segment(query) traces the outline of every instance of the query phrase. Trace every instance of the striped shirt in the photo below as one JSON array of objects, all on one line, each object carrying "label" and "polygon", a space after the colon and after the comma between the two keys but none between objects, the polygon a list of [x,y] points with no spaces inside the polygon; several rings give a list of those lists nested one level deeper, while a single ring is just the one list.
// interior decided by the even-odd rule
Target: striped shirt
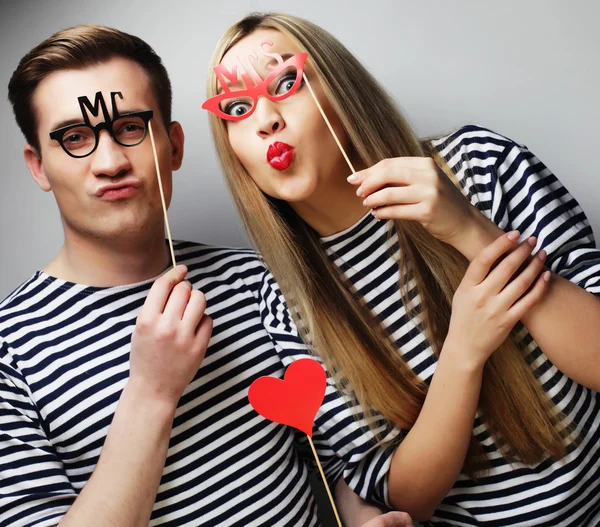
[{"label": "striped shirt", "polygon": [[[600,526],[600,394],[574,382],[553,365],[523,327],[521,335],[527,347],[528,359],[537,378],[556,405],[575,426],[581,442],[559,461],[546,460],[535,466],[511,466],[500,455],[480,416],[475,420],[474,435],[490,453],[492,467],[487,475],[475,481],[462,474],[427,525],[562,526]],[[493,132],[476,126],[467,126],[450,135],[433,141],[434,145],[455,173],[468,200],[482,213],[506,231],[519,229],[522,237],[537,236],[537,248],[548,251],[547,266],[554,272],[600,297],[600,252],[596,248],[591,227],[580,206],[549,170],[527,148]],[[401,249],[390,221],[379,221],[368,215],[344,231],[321,239],[329,256],[381,320],[396,342],[399,351],[410,366],[428,384],[436,370],[437,360],[424,334],[419,330],[416,320],[407,317],[399,292],[397,263]],[[350,458],[343,475],[350,487],[368,500],[383,501],[388,505],[386,479],[393,450],[389,447],[371,450],[355,462]],[[281,307],[282,297],[272,281],[270,287],[262,290],[262,310],[275,314],[268,321],[271,332],[278,341],[284,362],[300,358],[303,353],[297,332],[289,315]],[[329,436],[320,439],[333,444]]]},{"label": "striped shirt", "polygon": [[[118,287],[103,288],[78,285],[37,272],[0,304],[0,526],[56,526],[89,478],[96,465],[129,372],[130,341],[136,318],[154,280]],[[309,486],[307,465],[296,447],[299,431],[262,419],[247,402],[248,387],[257,378],[266,375],[283,377],[284,366],[269,333],[265,329],[259,303],[259,291],[271,277],[253,251],[213,247],[178,241],[175,246],[178,263],[187,264],[192,285],[204,292],[214,327],[208,351],[198,372],[180,399],[174,420],[166,463],[151,518],[150,526],[315,526],[319,524],[314,500]],[[359,428],[341,399],[336,399],[332,385],[327,389],[334,418],[323,429],[350,423],[349,433],[340,434],[338,443],[327,448],[327,455],[363,457],[369,437],[355,431]]]}]

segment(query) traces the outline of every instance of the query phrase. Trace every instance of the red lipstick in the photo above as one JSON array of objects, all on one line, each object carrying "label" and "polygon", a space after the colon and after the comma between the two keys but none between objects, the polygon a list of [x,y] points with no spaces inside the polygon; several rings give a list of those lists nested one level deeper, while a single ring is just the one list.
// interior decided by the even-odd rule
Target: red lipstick
[{"label": "red lipstick", "polygon": [[267,161],[274,169],[282,171],[288,168],[292,163],[294,155],[294,147],[285,143],[277,141],[272,144],[269,147],[266,155]]}]

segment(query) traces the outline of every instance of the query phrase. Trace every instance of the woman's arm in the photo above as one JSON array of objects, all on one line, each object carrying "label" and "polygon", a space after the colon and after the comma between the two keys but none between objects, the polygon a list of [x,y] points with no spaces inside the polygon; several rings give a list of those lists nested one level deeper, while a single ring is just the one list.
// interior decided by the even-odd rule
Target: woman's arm
[{"label": "woman's arm", "polygon": [[[365,207],[374,208],[376,217],[419,221],[435,237],[453,246],[471,261],[487,246],[504,233],[503,229],[516,229],[538,238],[538,246],[548,251],[548,266],[553,272],[549,290],[540,303],[524,315],[522,321],[542,350],[561,371],[582,385],[600,392],[600,303],[600,299],[586,289],[600,295],[600,252],[596,249],[590,225],[580,206],[548,168],[524,147],[494,132],[471,126],[460,130],[439,144],[440,153],[461,177],[464,195],[438,168],[431,158],[407,158],[387,159],[350,177],[349,181],[358,186],[357,194],[365,198]],[[476,202],[482,213],[471,204]]]},{"label": "woman's arm", "polygon": [[[522,322],[540,347],[557,368],[577,382],[596,391],[600,391],[600,317],[600,299],[566,279],[553,273],[548,290],[540,302],[523,315]],[[469,232],[455,242],[455,247],[471,260],[485,246],[505,233],[498,226],[474,209],[476,217]]]},{"label": "woman's arm", "polygon": [[[427,521],[455,482],[461,470],[467,453],[478,403],[485,362],[504,340],[517,321],[541,298],[548,286],[543,275],[536,279],[544,264],[539,258],[535,258],[511,281],[513,275],[527,258],[533,247],[525,241],[510,254],[505,254],[514,247],[518,233],[510,233],[501,237],[479,254],[470,265],[454,297],[449,331],[422,409],[415,423],[393,455],[388,478],[389,498],[394,508],[408,512],[415,520]],[[503,260],[492,270],[494,263],[504,256]]]}]

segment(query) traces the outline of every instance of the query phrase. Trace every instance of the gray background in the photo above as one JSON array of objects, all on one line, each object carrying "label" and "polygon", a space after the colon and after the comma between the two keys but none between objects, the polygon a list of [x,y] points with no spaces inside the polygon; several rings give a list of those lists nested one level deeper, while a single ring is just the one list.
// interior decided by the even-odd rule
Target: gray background
[{"label": "gray background", "polygon": [[205,91],[206,67],[216,41],[224,29],[236,19],[253,10],[279,10],[302,16],[324,26],[350,48],[392,93],[421,136],[447,132],[468,122],[483,125],[525,144],[550,167],[582,205],[597,233],[600,225],[600,211],[596,205],[600,187],[598,160],[600,53],[600,3],[593,0],[564,1],[460,0],[449,2],[394,0],[343,1],[305,0],[301,2],[232,0],[228,2],[154,1],[64,1],[0,0],[0,84],[4,93],[0,101],[0,156],[3,164],[0,179],[0,299],[36,270],[46,265],[57,253],[63,240],[60,221],[52,196],[39,190],[28,173],[21,154],[24,142],[5,96],[7,83],[21,56],[55,31],[80,23],[106,24],[137,35],[148,41],[163,59],[171,77],[174,90],[174,118],[181,122],[186,134],[186,153],[183,168],[175,174],[175,193],[169,216],[174,237],[215,244],[248,245],[224,185],[209,134],[207,117],[200,107]]},{"label": "gray background", "polygon": [[218,37],[231,22],[253,10],[279,10],[302,16],[324,26],[350,48],[392,93],[421,136],[445,132],[468,122],[483,125],[525,144],[550,167],[582,205],[597,233],[600,225],[600,211],[596,205],[600,187],[598,160],[600,53],[600,3],[593,0],[566,1],[462,0],[447,2],[395,0],[343,1],[305,0],[301,2],[231,0],[227,2],[157,1],[64,1],[0,0],[0,84],[3,93],[0,103],[0,156],[3,165],[0,180],[0,297],[4,297],[35,270],[46,265],[58,251],[63,240],[59,217],[52,195],[38,190],[24,164],[22,152],[24,141],[14,121],[6,96],[8,80],[22,55],[57,30],[80,23],[106,24],[145,38],[164,59],[174,87],[174,118],[181,122],[186,134],[186,153],[182,169],[175,174],[175,193],[169,216],[174,237],[223,245],[248,245],[221,176],[209,133],[207,116],[200,107],[204,93],[207,63]]}]

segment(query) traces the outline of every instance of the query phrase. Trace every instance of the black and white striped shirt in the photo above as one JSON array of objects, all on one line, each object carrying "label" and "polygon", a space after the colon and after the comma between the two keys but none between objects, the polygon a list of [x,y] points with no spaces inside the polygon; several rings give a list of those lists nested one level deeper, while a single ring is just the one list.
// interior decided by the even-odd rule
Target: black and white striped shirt
[{"label": "black and white striped shirt", "polygon": [[[522,329],[533,371],[547,392],[568,420],[574,421],[581,443],[559,461],[547,460],[536,466],[510,466],[499,454],[483,422],[478,417],[474,430],[476,437],[491,450],[492,469],[476,482],[462,474],[431,519],[430,525],[559,526],[600,526],[600,394],[575,383],[557,369],[537,346],[528,333]],[[538,248],[548,251],[547,266],[554,272],[600,297],[600,252],[596,248],[590,225],[579,205],[549,170],[527,149],[500,135],[476,126],[467,126],[433,143],[457,175],[470,202],[505,231],[519,229],[523,237],[538,236]],[[398,291],[398,255],[401,250],[391,222],[379,221],[367,214],[362,220],[344,231],[322,239],[324,246],[331,258],[378,316],[396,341],[399,351],[417,374],[429,383],[435,371],[437,360],[428,342],[413,320],[408,319]],[[387,500],[386,478],[393,449],[371,450],[355,461],[348,457],[344,475],[350,486],[368,500]],[[262,291],[262,312],[272,312],[267,321],[285,364],[305,354],[290,316],[284,311],[276,284],[271,281]],[[333,445],[332,437],[328,436],[320,440]],[[372,485],[373,476],[379,482]]]},{"label": "black and white striped shirt", "polygon": [[[124,385],[128,379],[130,340],[137,316],[154,280],[120,287],[100,288],[68,283],[38,271],[0,304],[0,526],[56,526],[94,470]],[[307,468],[294,445],[299,434],[290,428],[267,421],[254,411],[246,399],[249,385],[263,374],[283,377],[284,367],[270,334],[266,331],[259,307],[259,291],[270,277],[253,251],[211,247],[187,242],[176,242],[177,262],[189,266],[188,279],[207,296],[207,312],[215,322],[212,338],[201,368],[182,396],[175,417],[164,471],[151,518],[150,526],[307,526],[318,526],[316,507],[308,482]],[[357,432],[357,425],[329,386],[334,418],[326,421],[323,430],[348,422],[350,426],[326,452],[362,458],[369,438]]]}]

